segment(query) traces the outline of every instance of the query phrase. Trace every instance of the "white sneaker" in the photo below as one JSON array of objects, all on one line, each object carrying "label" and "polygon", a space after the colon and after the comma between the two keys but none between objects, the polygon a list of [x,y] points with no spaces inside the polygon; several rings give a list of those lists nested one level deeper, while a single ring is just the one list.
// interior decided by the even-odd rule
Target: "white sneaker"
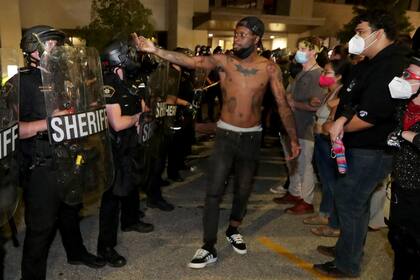
[{"label": "white sneaker", "polygon": [[242,255],[247,253],[247,250],[246,245],[241,234],[237,233],[239,234],[233,234],[229,236],[226,236],[227,241],[231,244],[235,252]]},{"label": "white sneaker", "polygon": [[189,264],[188,265],[189,268],[194,268],[196,269],[203,268],[209,264],[215,263],[217,260],[217,255],[215,254],[213,254],[208,251],[204,249],[201,248],[197,250],[193,258]]},{"label": "white sneaker", "polygon": [[277,186],[277,187],[270,188],[270,192],[280,195],[283,195],[287,193],[287,190],[285,189],[281,186]]}]

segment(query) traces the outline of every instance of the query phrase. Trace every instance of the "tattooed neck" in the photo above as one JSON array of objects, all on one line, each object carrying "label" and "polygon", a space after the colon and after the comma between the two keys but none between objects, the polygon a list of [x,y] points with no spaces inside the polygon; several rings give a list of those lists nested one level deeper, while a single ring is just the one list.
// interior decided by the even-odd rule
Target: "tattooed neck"
[{"label": "tattooed neck", "polygon": [[239,64],[235,64],[236,68],[236,70],[240,73],[245,76],[255,76],[256,74],[259,70],[255,68],[246,68]]}]

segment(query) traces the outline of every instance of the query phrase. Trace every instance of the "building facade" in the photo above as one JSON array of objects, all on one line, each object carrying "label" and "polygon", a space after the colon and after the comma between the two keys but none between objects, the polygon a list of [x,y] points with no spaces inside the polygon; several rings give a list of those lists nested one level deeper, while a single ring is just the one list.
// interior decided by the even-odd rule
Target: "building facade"
[{"label": "building facade", "polygon": [[[269,49],[282,48],[294,49],[298,37],[316,35],[326,39],[326,43],[332,46],[336,43],[335,35],[339,28],[353,17],[352,10],[353,4],[360,3],[364,0],[140,0],[146,7],[152,10],[152,23],[157,31],[166,33],[167,48],[171,49],[177,46],[186,47],[192,49],[198,44],[215,46],[219,45],[228,50],[232,47],[232,35],[235,24],[241,18],[248,15],[257,15],[265,22],[266,30],[263,40],[264,47]],[[0,0],[0,47],[18,48],[23,30],[31,26],[39,24],[45,24],[69,31],[85,25],[89,24],[91,12],[91,0]],[[407,14],[414,27],[418,27],[420,23],[420,0],[410,0]]]}]

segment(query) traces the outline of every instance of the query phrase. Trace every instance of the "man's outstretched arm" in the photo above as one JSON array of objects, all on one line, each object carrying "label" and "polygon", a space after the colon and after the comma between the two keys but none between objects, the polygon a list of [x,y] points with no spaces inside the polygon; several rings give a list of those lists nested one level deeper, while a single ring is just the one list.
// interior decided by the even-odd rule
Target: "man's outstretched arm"
[{"label": "man's outstretched arm", "polygon": [[267,70],[270,77],[270,83],[273,94],[278,105],[278,112],[281,118],[283,125],[287,132],[291,142],[291,155],[287,159],[289,160],[295,158],[299,155],[300,149],[296,132],[296,128],[295,121],[292,111],[287,101],[284,87],[282,83],[282,79],[281,72],[278,66],[273,63],[270,63]]},{"label": "man's outstretched arm", "polygon": [[131,34],[131,35],[137,49],[141,51],[154,54],[172,63],[191,69],[202,68],[206,69],[211,70],[217,66],[217,60],[212,56],[202,56],[190,57],[182,53],[161,49],[156,47],[153,42],[141,36],[137,36],[136,32]]}]

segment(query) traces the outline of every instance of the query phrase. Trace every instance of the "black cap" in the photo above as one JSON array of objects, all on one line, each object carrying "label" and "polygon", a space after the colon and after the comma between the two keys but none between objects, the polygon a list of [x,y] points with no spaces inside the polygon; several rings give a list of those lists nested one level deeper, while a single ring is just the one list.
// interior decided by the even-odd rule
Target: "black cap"
[{"label": "black cap", "polygon": [[258,18],[253,16],[249,16],[242,19],[237,23],[236,27],[243,26],[247,28],[253,32],[253,33],[261,38],[262,38],[263,35],[265,31],[264,23]]}]

